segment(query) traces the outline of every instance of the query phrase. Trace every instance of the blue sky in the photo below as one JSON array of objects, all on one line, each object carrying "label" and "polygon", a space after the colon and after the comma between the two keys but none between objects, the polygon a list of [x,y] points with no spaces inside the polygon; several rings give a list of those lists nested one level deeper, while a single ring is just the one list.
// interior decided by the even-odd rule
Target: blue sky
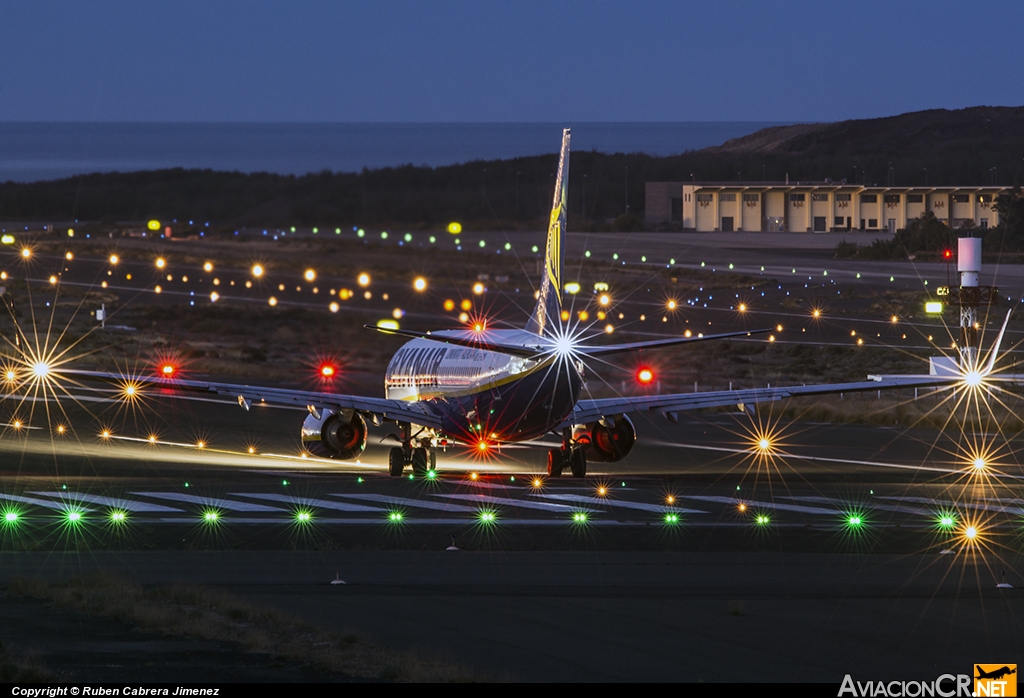
[{"label": "blue sky", "polygon": [[210,2],[34,2],[6,4],[0,24],[0,121],[472,122],[477,121],[824,121],[882,116],[929,108],[1024,104],[1024,44],[1018,35],[1024,22],[1024,2],[837,2],[825,1],[759,2],[461,1],[269,2],[225,0]]}]

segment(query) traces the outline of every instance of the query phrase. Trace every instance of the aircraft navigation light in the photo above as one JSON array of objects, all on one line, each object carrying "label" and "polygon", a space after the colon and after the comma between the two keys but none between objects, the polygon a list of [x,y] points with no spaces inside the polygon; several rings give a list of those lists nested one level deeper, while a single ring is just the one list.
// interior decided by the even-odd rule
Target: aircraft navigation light
[{"label": "aircraft navigation light", "polygon": [[638,382],[645,385],[650,384],[654,379],[654,375],[653,371],[649,368],[644,367],[639,370],[636,375]]},{"label": "aircraft navigation light", "polygon": [[50,372],[50,366],[46,362],[40,361],[34,364],[32,368],[33,374],[38,378],[45,378]]},{"label": "aircraft navigation light", "polygon": [[118,255],[114,254],[112,254],[109,258],[109,263],[112,265],[116,265],[120,262]]},{"label": "aircraft navigation light", "polygon": [[23,258],[27,259],[31,257],[32,253],[31,249],[27,247],[23,247],[21,251],[21,254]]},{"label": "aircraft navigation light", "polygon": [[304,274],[305,281],[311,282],[316,279],[316,272],[312,269],[307,269]]},{"label": "aircraft navigation light", "polygon": [[[427,284],[426,280],[422,277],[418,277],[414,280],[413,285],[414,289],[419,292],[426,290]],[[447,300],[446,305],[447,307]]]},{"label": "aircraft navigation light", "polygon": [[364,272],[359,274],[357,278],[357,282],[360,286],[365,287],[371,283],[371,279],[370,275]]},{"label": "aircraft navigation light", "polygon": [[253,276],[259,278],[264,274],[264,270],[263,265],[257,264],[252,267],[251,272]]},{"label": "aircraft navigation light", "polygon": [[478,282],[473,285],[472,290],[475,295],[480,295],[484,293],[485,288],[484,283]]}]

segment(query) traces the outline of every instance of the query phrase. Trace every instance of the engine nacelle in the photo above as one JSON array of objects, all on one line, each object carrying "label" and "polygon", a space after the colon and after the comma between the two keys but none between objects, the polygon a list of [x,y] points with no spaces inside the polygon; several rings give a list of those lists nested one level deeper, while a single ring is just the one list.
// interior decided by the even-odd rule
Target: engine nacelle
[{"label": "engine nacelle", "polygon": [[588,425],[578,425],[574,427],[573,440],[579,444],[585,449],[587,460],[593,462],[617,462],[626,457],[631,451],[636,441],[636,433],[634,425],[626,415],[621,415],[613,418],[604,420]]},{"label": "engine nacelle", "polygon": [[315,455],[345,460],[356,458],[365,450],[368,434],[366,422],[359,413],[352,411],[348,418],[346,412],[338,413],[324,408],[319,419],[312,413],[305,420],[302,426],[302,442],[305,449]]}]

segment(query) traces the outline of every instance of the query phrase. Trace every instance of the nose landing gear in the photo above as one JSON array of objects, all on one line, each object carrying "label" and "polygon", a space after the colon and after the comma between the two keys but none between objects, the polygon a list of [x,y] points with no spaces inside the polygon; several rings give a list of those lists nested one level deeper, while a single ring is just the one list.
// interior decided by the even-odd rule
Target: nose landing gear
[{"label": "nose landing gear", "polygon": [[567,467],[574,477],[579,478],[585,477],[587,468],[586,455],[581,445],[573,446],[571,435],[571,430],[567,428],[563,432],[563,446],[559,449],[551,449],[548,453],[547,471],[549,476],[558,478]]}]

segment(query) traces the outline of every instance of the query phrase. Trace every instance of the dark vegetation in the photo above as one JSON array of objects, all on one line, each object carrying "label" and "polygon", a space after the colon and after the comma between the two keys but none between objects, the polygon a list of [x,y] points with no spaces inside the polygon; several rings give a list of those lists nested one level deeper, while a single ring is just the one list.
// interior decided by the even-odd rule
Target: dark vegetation
[{"label": "dark vegetation", "polygon": [[891,239],[878,239],[869,245],[859,246],[855,243],[841,241],[835,248],[835,258],[853,258],[879,260],[926,259],[941,259],[947,249],[955,255],[957,238],[969,233],[983,239],[983,248],[988,256],[997,256],[1007,262],[1006,253],[1024,253],[1024,193],[1018,185],[1009,194],[1001,195],[992,208],[1000,215],[1000,225],[992,228],[981,229],[968,225],[953,231],[929,211],[911,222]]},{"label": "dark vegetation", "polygon": [[[93,174],[48,182],[0,184],[0,220],[141,221],[149,218],[208,221],[216,228],[277,225],[399,227],[407,229],[439,229],[456,219],[468,229],[535,229],[545,227],[558,155],[475,162],[436,168],[407,166],[351,173],[320,172],[301,176],[177,169],[145,172]],[[770,128],[713,148],[660,158],[639,154],[572,153],[569,226],[574,230],[633,230],[642,227],[645,181],[658,181],[813,180],[833,179],[870,184],[886,182],[890,172],[896,185],[1004,184],[1019,181],[1024,153],[1024,107],[978,107],[956,111],[932,110],[876,119]]]}]

